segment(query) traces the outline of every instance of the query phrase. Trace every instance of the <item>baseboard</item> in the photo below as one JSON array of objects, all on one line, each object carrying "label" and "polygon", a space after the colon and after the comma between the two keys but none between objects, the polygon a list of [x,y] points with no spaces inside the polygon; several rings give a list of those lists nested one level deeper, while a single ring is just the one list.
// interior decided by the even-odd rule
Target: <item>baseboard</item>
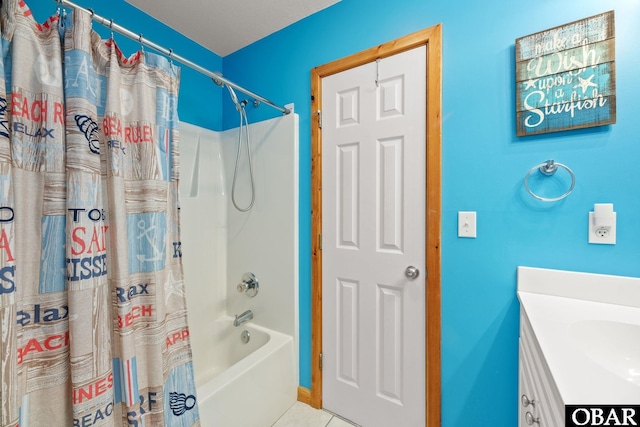
[{"label": "baseboard", "polygon": [[303,403],[311,405],[311,390],[307,388],[300,386],[299,385],[298,390],[297,400]]}]

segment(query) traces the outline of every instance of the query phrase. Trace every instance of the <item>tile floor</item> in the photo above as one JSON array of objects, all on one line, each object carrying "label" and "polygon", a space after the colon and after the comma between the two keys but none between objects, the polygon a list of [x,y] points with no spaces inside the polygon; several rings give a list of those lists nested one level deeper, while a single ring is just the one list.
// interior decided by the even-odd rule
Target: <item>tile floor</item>
[{"label": "tile floor", "polygon": [[272,427],[352,427],[357,426],[338,417],[327,411],[315,409],[308,405],[297,401]]}]

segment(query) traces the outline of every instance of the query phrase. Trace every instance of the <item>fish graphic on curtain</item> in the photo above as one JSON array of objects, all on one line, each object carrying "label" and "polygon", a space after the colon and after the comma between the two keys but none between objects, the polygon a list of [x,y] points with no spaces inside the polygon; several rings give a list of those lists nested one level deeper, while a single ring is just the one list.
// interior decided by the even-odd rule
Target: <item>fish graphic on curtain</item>
[{"label": "fish graphic on curtain", "polygon": [[177,116],[179,69],[161,56],[140,51],[126,58],[113,39],[103,41],[92,28],[90,14],[78,10],[69,15],[61,27],[58,14],[38,25],[23,0],[2,1],[2,57],[0,81],[0,318],[2,322],[0,420],[3,426],[200,426],[186,312],[181,254],[177,183],[179,174]]}]

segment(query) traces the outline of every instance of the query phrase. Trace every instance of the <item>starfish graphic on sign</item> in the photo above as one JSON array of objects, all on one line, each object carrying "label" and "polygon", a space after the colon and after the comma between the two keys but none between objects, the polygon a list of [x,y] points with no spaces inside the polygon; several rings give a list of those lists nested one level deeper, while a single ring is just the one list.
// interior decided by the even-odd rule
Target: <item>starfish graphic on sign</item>
[{"label": "starfish graphic on sign", "polygon": [[585,79],[579,76],[578,75],[579,83],[580,84],[575,85],[574,88],[578,88],[579,86],[582,90],[582,93],[585,94],[588,88],[591,87],[597,87],[597,84],[592,81],[595,75],[592,74],[589,78]]}]

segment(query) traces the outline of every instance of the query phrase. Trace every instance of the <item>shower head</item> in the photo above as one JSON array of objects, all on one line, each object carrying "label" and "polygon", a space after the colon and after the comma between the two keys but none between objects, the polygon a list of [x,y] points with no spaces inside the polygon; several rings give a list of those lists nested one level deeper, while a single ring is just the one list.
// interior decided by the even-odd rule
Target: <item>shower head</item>
[{"label": "shower head", "polygon": [[[213,82],[217,85],[220,86],[226,86],[229,92],[231,98],[236,107],[236,108],[239,112],[242,105],[243,108],[246,104],[246,101],[240,102],[239,103],[238,98],[235,92],[231,86],[227,83],[226,83],[222,80],[215,77],[212,77]],[[213,73],[217,76],[218,76],[222,77],[222,73],[216,72]]]},{"label": "shower head", "polygon": [[239,111],[240,107],[240,105],[236,94],[232,87],[227,84],[226,86],[229,92],[231,98],[235,105],[237,110]]},{"label": "shower head", "polygon": [[234,104],[238,105],[239,102],[236,94],[232,87],[228,85],[226,85],[227,88],[230,94],[231,98],[234,103]]},{"label": "shower head", "polygon": [[244,109],[248,103],[248,101],[246,100],[239,101],[237,96],[235,92],[232,87],[227,84],[226,86],[230,94],[231,98],[234,103],[236,107],[236,110],[241,111],[241,109],[244,110]]}]

